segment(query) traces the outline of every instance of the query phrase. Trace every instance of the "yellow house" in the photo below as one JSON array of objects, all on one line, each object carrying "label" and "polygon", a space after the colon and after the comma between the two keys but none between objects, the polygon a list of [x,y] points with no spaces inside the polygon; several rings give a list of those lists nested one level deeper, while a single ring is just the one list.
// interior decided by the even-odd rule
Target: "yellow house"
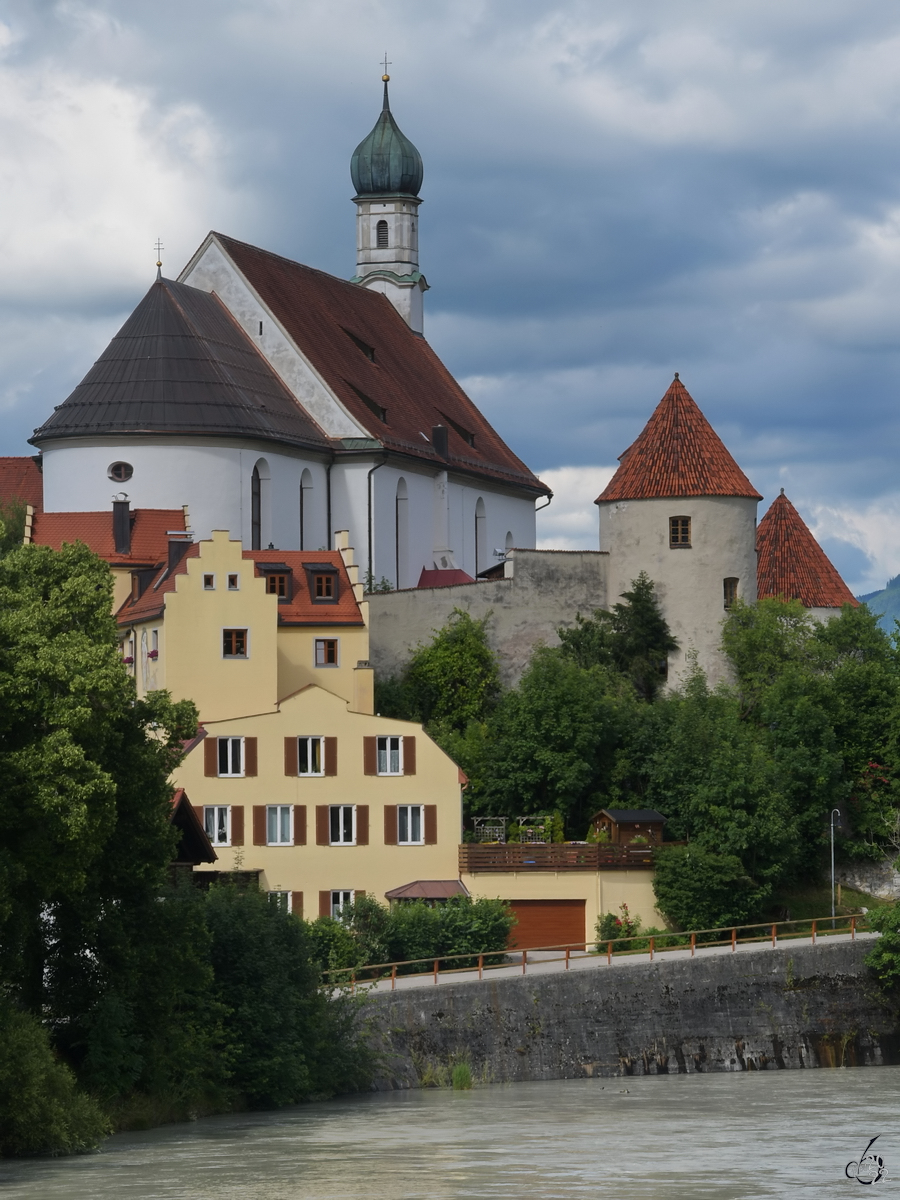
[{"label": "yellow house", "polygon": [[457,877],[457,848],[460,841],[461,776],[455,764],[413,723],[375,716],[364,602],[345,533],[336,535],[339,549],[329,552],[246,551],[225,532],[216,532],[210,541],[172,543],[169,563],[151,580],[136,576],[133,591],[117,613],[125,658],[135,676],[138,693],[166,687],[175,699],[192,698],[200,709],[201,727],[174,779],[198,812],[219,858],[214,869],[258,872],[261,888],[282,897],[285,905],[309,917],[335,913],[355,896],[366,892],[383,901],[387,893],[415,882],[437,896],[464,890]]}]

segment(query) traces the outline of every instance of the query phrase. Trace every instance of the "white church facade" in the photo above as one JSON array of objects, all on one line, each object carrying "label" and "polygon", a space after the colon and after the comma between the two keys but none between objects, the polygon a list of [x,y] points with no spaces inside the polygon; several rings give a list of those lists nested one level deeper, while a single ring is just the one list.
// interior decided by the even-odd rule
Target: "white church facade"
[{"label": "white church facade", "polygon": [[159,278],[82,382],[29,440],[41,451],[45,511],[82,512],[108,509],[113,495],[127,497],[133,509],[187,507],[195,538],[208,538],[213,529],[228,529],[248,547],[308,550],[331,548],[335,529],[348,529],[366,578],[398,588],[415,587],[423,570],[461,571],[473,578],[497,561],[495,551],[535,544],[535,503],[550,492],[511,451],[447,371],[423,337],[423,295],[428,285],[418,268],[418,229],[422,160],[391,115],[385,79],[384,108],[373,130],[352,155],[351,173],[357,192],[357,274],[347,282],[218,233],[210,233],[176,281]]}]

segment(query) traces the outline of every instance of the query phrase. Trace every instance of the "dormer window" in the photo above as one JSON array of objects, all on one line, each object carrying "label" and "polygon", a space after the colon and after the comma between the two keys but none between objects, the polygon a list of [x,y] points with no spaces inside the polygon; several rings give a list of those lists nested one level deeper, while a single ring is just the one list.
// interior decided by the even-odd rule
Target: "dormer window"
[{"label": "dormer window", "polygon": [[314,592],[316,600],[334,600],[334,576],[330,574],[316,574],[314,577]]},{"label": "dormer window", "polygon": [[285,574],[268,574],[266,578],[266,588],[267,594],[272,594],[278,596],[280,600],[288,597],[288,576]]},{"label": "dormer window", "polygon": [[314,604],[333,604],[337,602],[339,597],[339,577],[337,569],[328,564],[307,564],[308,583],[310,594],[310,598]]},{"label": "dormer window", "polygon": [[376,227],[376,247],[379,249],[385,249],[389,247],[389,242],[388,223],[384,220],[378,220]]}]

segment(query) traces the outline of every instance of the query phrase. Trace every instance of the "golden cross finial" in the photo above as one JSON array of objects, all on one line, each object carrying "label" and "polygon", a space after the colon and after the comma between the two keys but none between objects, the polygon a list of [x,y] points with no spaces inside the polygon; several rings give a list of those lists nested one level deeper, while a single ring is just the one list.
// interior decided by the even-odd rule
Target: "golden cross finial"
[{"label": "golden cross finial", "polygon": [[161,266],[162,268],[161,254],[164,248],[160,238],[158,238],[155,244],[155,248],[157,255],[157,261],[156,265],[158,270],[157,277],[159,280],[161,277]]},{"label": "golden cross finial", "polygon": [[384,82],[388,82],[390,78],[387,72],[388,65],[392,65],[392,63],[387,57],[387,53],[385,50],[384,62],[380,65],[383,65],[384,73],[382,77]]}]

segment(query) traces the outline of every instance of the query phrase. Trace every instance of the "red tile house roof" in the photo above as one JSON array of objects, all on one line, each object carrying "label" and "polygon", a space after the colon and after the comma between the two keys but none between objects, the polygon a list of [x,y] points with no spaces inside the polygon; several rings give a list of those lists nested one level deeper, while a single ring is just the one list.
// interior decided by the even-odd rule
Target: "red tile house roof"
[{"label": "red tile house roof", "polygon": [[33,542],[39,545],[46,545],[58,550],[65,543],[82,542],[112,566],[153,567],[167,559],[170,531],[185,531],[185,515],[183,509],[145,509],[131,510],[131,541],[129,554],[118,554],[115,549],[112,511],[85,512],[43,513],[35,515]]},{"label": "red tile house roof", "polygon": [[620,458],[621,465],[596,502],[700,496],[729,496],[762,499],[726,448],[684,386],[677,375],[637,439]]},{"label": "red tile house roof", "polygon": [[[342,557],[338,551],[272,551],[243,551],[243,558],[255,562],[255,577],[283,573],[290,575],[290,596],[278,603],[278,624],[290,626],[360,625],[364,624]],[[136,599],[128,597],[117,613],[118,624],[125,625],[155,618],[163,611],[166,595],[175,589],[177,577],[186,573],[188,559],[198,557],[200,550],[200,542],[189,545],[180,561],[171,569],[166,565],[148,582]],[[337,596],[335,602],[320,602],[314,598],[312,577],[317,566],[335,576]]]},{"label": "red tile house roof", "polygon": [[757,587],[758,599],[772,598],[797,599],[807,608],[838,608],[845,604],[859,604],[819,545],[795,508],[782,491],[772,504],[761,521],[757,531]]},{"label": "red tile house roof", "polygon": [[16,499],[32,505],[38,513],[43,506],[43,481],[41,472],[36,458],[31,456],[17,456],[13,457],[0,457],[0,504]]},{"label": "red tile house roof", "polygon": [[[461,471],[490,476],[545,495],[549,490],[506,445],[447,370],[424,338],[413,332],[384,295],[225,236],[214,234],[243,276],[357,422],[386,448],[439,464],[446,462]],[[444,425],[448,442],[446,458],[431,444],[433,426]]]}]

